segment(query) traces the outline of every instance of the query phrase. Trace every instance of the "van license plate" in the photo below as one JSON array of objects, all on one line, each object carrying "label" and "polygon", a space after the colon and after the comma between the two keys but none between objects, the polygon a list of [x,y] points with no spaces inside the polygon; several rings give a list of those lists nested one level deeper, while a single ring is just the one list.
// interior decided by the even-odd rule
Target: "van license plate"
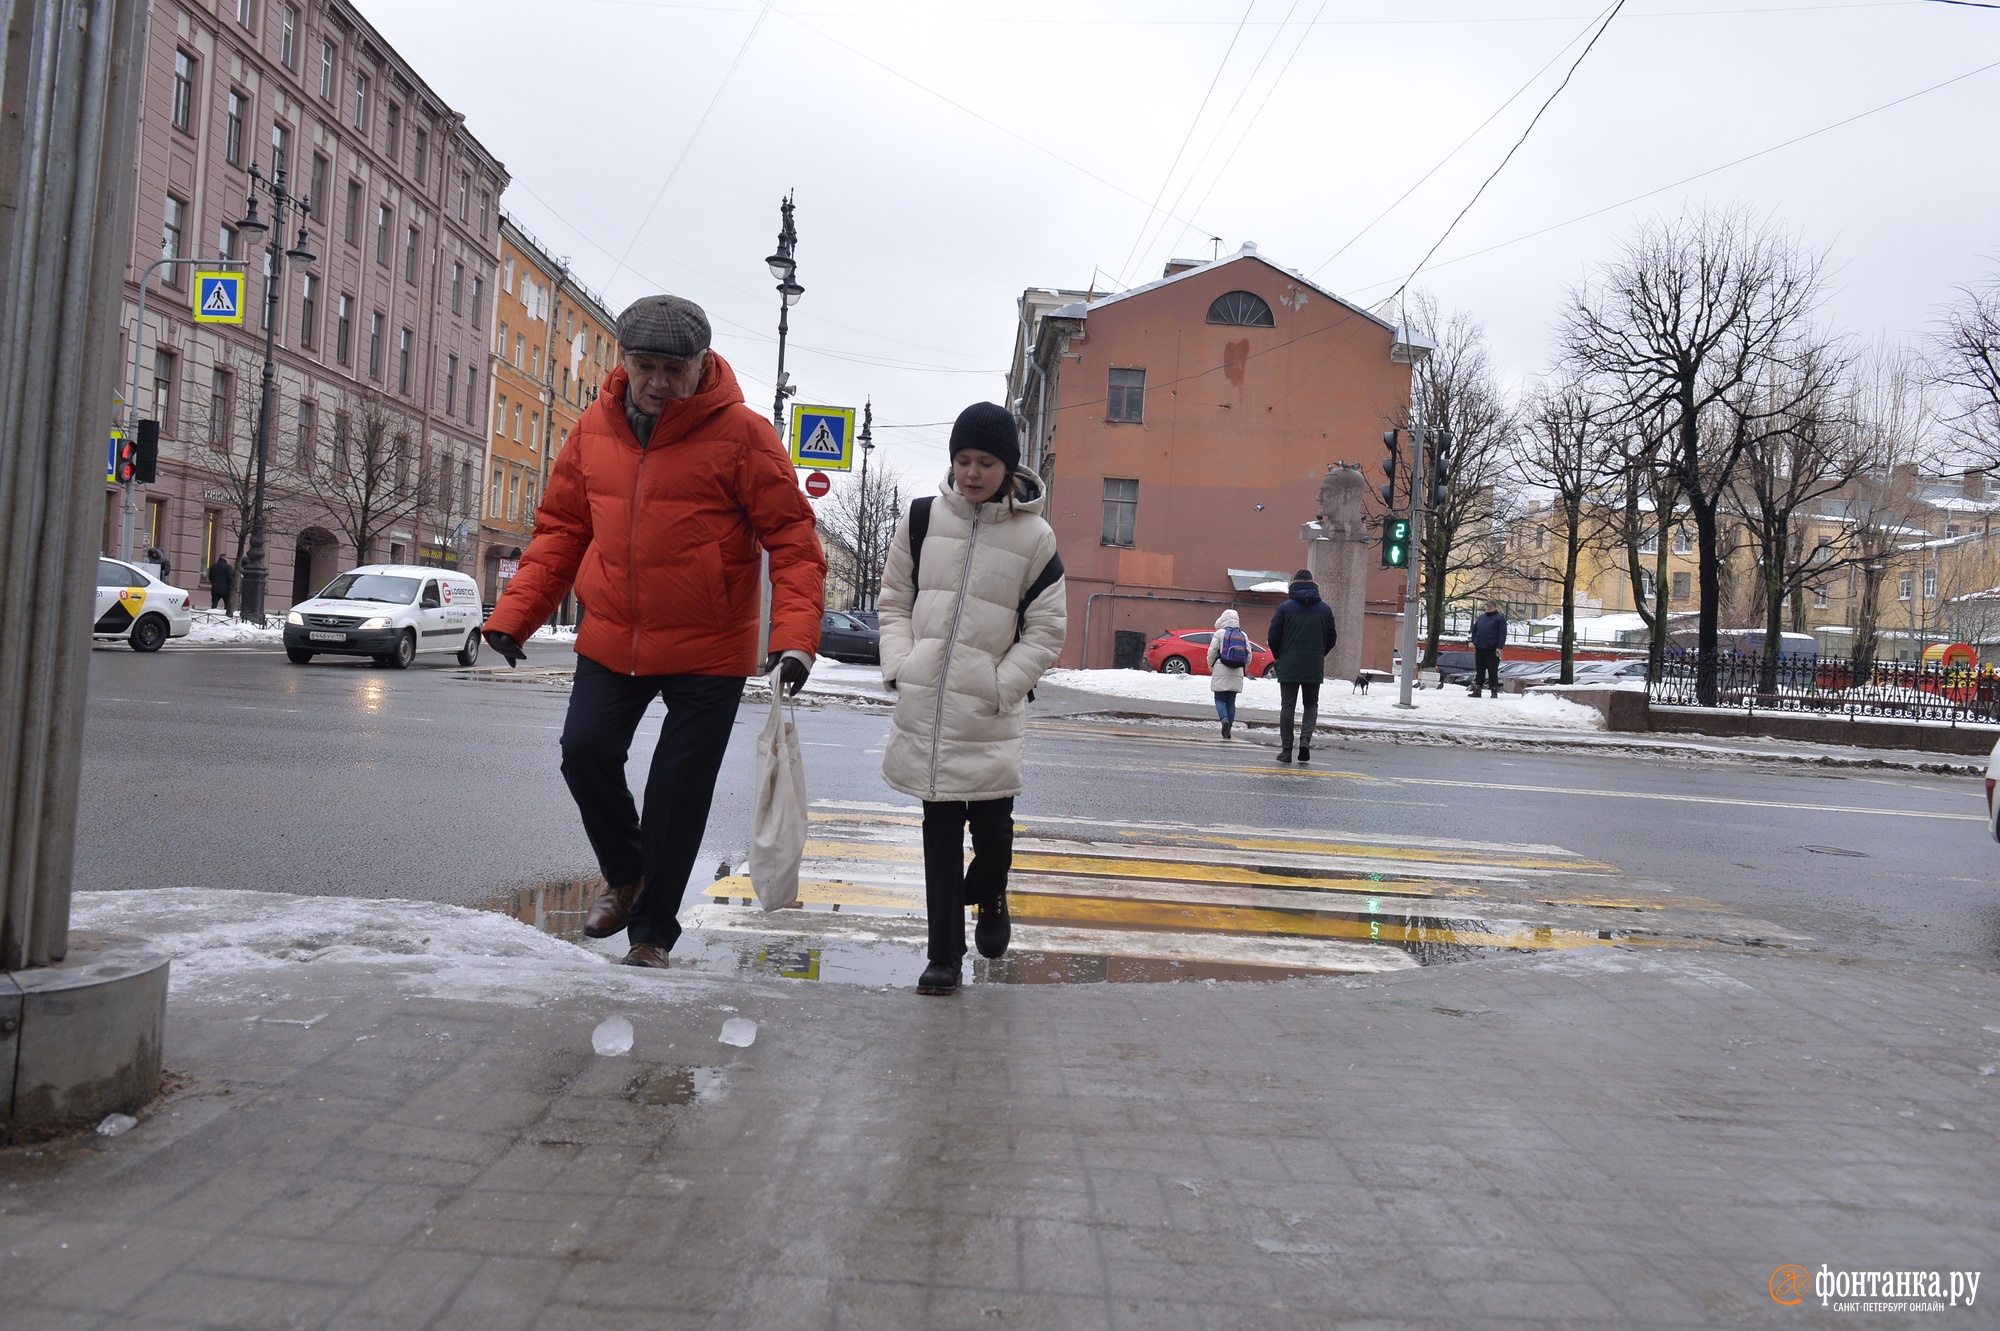
[{"label": "van license plate", "polygon": [[311,641],[345,643],[348,639],[347,634],[340,632],[311,631],[308,636]]}]

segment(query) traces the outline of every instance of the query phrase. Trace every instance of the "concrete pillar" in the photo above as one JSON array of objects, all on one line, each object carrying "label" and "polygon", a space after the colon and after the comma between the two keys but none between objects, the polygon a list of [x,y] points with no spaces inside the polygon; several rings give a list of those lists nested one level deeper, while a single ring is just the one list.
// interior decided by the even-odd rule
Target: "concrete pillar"
[{"label": "concrete pillar", "polygon": [[[15,1057],[0,1098],[8,1113],[36,1117],[97,1113],[150,1093],[157,1076],[165,959],[105,941],[59,975],[70,948],[68,917],[96,555],[110,426],[114,423],[115,357],[132,222],[136,129],[146,11],[144,0],[0,0],[6,7],[5,54],[0,66],[0,626],[0,911],[0,973]],[[83,1048],[65,1035],[87,1027],[109,1034]],[[118,965],[102,965],[106,949],[120,952]],[[99,981],[109,986],[99,999],[87,993]],[[112,1018],[99,1001],[124,1012]]]},{"label": "concrete pillar", "polygon": [[1344,463],[1329,464],[1319,492],[1319,518],[1302,526],[1300,538],[1308,543],[1307,567],[1311,570],[1321,595],[1335,614],[1338,641],[1326,660],[1327,678],[1353,680],[1361,668],[1367,573],[1368,536],[1362,511],[1365,482],[1357,465]]}]

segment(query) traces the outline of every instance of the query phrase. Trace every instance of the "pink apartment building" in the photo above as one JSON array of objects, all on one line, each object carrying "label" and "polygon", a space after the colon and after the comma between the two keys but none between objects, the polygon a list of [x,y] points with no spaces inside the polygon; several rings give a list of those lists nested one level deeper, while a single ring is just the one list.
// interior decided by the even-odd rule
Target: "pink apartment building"
[{"label": "pink apartment building", "polygon": [[[193,322],[191,265],[159,270],[150,284],[138,357],[138,415],[162,422],[159,481],[141,488],[133,551],[157,544],[173,562],[173,582],[195,588],[218,551],[237,563],[255,435],[264,337],[264,242],[296,243],[298,216],[252,243],[234,229],[247,207],[250,165],[312,201],[304,232],[315,263],[285,262],[276,310],[276,378],[267,457],[267,610],[279,610],[312,592],[343,565],[365,559],[473,566],[479,539],[479,494],[489,398],[488,332],[498,258],[500,203],[509,175],[452,111],[346,0],[156,0],[151,14],[140,131],[136,220],[121,334],[120,391],[130,394],[140,276],[155,257],[227,257],[250,260],[242,326]],[[106,485],[104,549],[117,551],[121,492]],[[373,529],[357,520],[370,504]]]}]

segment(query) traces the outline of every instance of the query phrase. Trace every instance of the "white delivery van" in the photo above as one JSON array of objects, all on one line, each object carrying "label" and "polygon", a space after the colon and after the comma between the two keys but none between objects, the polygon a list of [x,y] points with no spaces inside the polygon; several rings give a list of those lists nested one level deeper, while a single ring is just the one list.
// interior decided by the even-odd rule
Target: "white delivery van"
[{"label": "white delivery van", "polygon": [[419,653],[453,652],[460,665],[471,666],[478,658],[483,610],[476,584],[465,574],[433,567],[385,564],[364,566],[337,576],[317,596],[293,606],[286,618],[283,637],[289,661],[303,665],[319,654],[368,655],[379,664],[399,669],[408,667]]}]

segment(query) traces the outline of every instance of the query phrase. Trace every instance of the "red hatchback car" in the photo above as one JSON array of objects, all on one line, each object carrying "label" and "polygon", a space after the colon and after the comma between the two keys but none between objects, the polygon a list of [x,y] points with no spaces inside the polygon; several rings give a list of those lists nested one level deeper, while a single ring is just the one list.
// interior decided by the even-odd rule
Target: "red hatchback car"
[{"label": "red hatchback car", "polygon": [[[1148,644],[1144,658],[1148,669],[1165,673],[1207,675],[1211,673],[1207,662],[1207,650],[1216,630],[1204,628],[1167,631]],[[1275,675],[1275,656],[1264,646],[1251,639],[1251,658],[1246,674],[1252,677],[1271,677]]]}]

